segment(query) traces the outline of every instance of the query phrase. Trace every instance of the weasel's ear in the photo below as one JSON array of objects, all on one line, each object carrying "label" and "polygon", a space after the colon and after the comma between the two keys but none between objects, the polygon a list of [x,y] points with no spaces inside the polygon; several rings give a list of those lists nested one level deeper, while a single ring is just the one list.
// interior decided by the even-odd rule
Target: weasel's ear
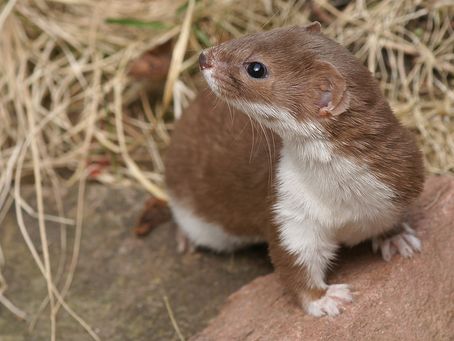
[{"label": "weasel's ear", "polygon": [[313,22],[303,27],[305,30],[309,32],[316,33],[321,31],[321,26],[320,22],[316,21]]},{"label": "weasel's ear", "polygon": [[345,78],[341,75],[335,66],[328,62],[318,61],[314,64],[314,69],[317,75],[317,79],[316,83],[318,87],[319,95],[318,99],[319,111],[320,116],[336,116],[341,114],[348,109],[350,102],[350,96],[348,92]]}]

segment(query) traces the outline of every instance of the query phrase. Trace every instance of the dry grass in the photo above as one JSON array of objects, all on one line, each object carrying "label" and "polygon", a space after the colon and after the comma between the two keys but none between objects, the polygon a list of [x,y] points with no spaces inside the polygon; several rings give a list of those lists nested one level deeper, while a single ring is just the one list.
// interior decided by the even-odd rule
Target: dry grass
[{"label": "dry grass", "polygon": [[[55,338],[57,312],[61,305],[97,340],[96,333],[66,305],[65,297],[71,285],[78,258],[83,222],[84,193],[87,180],[94,180],[108,185],[123,186],[140,185],[156,196],[165,198],[161,153],[169,140],[173,114],[178,115],[191,96],[197,52],[208,44],[216,44],[219,40],[282,25],[303,24],[314,18],[323,23],[324,31],[354,52],[381,81],[382,86],[398,116],[417,133],[429,173],[454,172],[454,0],[362,1],[333,1],[348,4],[341,10],[328,1],[303,2],[299,1],[267,0],[244,2],[239,0],[200,1],[91,0],[8,0],[0,8],[0,204],[0,224],[11,205],[15,205],[19,226],[26,242],[47,283],[48,295],[43,302],[41,311],[48,305],[52,334]],[[170,39],[176,41],[163,96],[156,99],[145,92],[142,84],[127,77],[127,69],[130,62],[146,51]],[[49,257],[46,234],[46,220],[61,223],[61,257],[56,260]],[[77,216],[73,219],[66,218],[62,202],[64,189],[77,183],[79,189]],[[5,296],[6,282],[1,273],[4,258],[0,248],[0,303],[20,318],[26,318],[32,327],[36,321],[28,317]],[[24,212],[38,218],[42,258],[37,252],[22,218]],[[21,182],[31,178],[36,188],[36,209],[21,198]],[[59,215],[47,215],[42,195],[43,186],[51,188]],[[74,245],[68,245],[65,225],[74,225]],[[53,262],[59,263],[57,274],[50,273]]]}]

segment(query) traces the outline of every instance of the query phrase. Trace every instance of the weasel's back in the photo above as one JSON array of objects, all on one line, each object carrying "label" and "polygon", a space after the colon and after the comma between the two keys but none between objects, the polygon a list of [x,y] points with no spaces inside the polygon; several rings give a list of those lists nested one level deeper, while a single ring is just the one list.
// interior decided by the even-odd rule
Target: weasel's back
[{"label": "weasel's back", "polygon": [[270,198],[273,193],[273,176],[278,153],[281,147],[280,138],[266,128],[261,129],[256,122],[252,123],[247,116],[216,98],[210,91],[205,91],[189,106],[176,124],[165,160],[166,172],[166,182],[171,197],[189,206],[196,214],[210,222],[219,224],[228,232],[238,236],[263,235],[263,231],[270,222]]}]

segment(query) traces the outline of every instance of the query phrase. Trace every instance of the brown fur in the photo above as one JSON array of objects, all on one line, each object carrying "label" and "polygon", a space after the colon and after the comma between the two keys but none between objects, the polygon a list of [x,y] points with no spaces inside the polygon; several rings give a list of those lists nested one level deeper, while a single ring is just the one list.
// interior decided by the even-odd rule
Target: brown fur
[{"label": "brown fur", "polygon": [[[377,177],[396,191],[397,195],[395,201],[405,206],[421,192],[424,179],[422,156],[412,136],[400,123],[394,115],[382,93],[377,82],[366,68],[348,50],[315,30],[308,32],[302,27],[291,27],[247,36],[241,39],[225,43],[207,51],[207,57],[222,60],[222,69],[213,76],[221,81],[223,94],[227,100],[241,99],[268,104],[287,109],[302,121],[313,120],[321,123],[328,133],[329,140],[333,142],[340,154],[353,157],[366,164]],[[321,63],[330,63],[346,81],[349,100],[348,108],[342,114],[326,117],[320,117],[320,99],[325,80],[330,82],[334,91],[341,81],[325,72],[321,75]],[[267,79],[255,80],[250,79],[244,69],[244,62],[259,61],[269,66],[270,75]]]},{"label": "brown fur", "polygon": [[204,91],[195,100],[176,124],[171,143],[165,157],[166,175],[166,183],[171,194],[177,198],[186,200],[195,212],[209,221],[220,223],[229,232],[237,235],[250,236],[263,235],[263,231],[271,224],[270,204],[272,193],[273,174],[277,156],[281,144],[280,139],[268,129],[263,130],[244,115],[216,98],[210,91]]},{"label": "brown fur", "polygon": [[176,124],[170,145],[165,158],[167,186],[172,195],[180,199],[185,199],[194,212],[212,222],[217,222],[231,234],[245,236],[263,236],[267,240],[271,259],[289,293],[300,303],[304,299],[315,299],[321,297],[326,290],[315,289],[301,290],[307,286],[308,278],[304,267],[294,265],[295,259],[278,244],[277,228],[273,225],[272,204],[275,200],[273,176],[279,151],[281,147],[281,139],[267,128],[259,126],[242,113],[219,100],[209,91],[203,91],[186,110],[183,116]]},{"label": "brown fur", "polygon": [[[211,64],[216,61],[216,72],[213,76],[221,87],[220,92],[227,102],[239,99],[286,109],[300,122],[312,121],[321,124],[326,131],[325,138],[332,142],[335,152],[354,160],[368,169],[380,180],[393,189],[396,195],[393,199],[397,210],[405,210],[422,190],[424,175],[421,155],[411,135],[396,119],[370,72],[348,51],[319,32],[319,25],[315,24],[306,29],[299,27],[279,29],[252,35],[225,43],[206,51],[206,63]],[[271,258],[284,284],[300,301],[320,298],[326,291],[322,288],[311,289],[308,283],[308,274],[304,266],[296,266],[294,256],[289,254],[280,246],[271,208],[274,201],[273,176],[282,139],[264,127],[267,137],[241,113],[235,110],[230,114],[227,105],[219,101],[215,104],[214,95],[204,91],[188,109],[176,126],[166,160],[166,177],[168,188],[172,195],[186,201],[197,214],[224,227],[227,232],[237,235],[264,235],[269,244]],[[264,79],[252,79],[247,75],[245,65],[255,60],[268,66],[269,76]]]}]

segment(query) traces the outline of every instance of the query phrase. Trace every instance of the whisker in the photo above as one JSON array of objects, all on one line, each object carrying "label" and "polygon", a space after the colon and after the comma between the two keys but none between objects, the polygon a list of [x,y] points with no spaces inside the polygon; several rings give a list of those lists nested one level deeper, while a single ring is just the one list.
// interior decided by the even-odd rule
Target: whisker
[{"label": "whisker", "polygon": [[268,138],[266,131],[263,127],[262,123],[259,121],[257,121],[264,135],[265,140],[269,158],[268,159],[269,162],[268,163],[269,173],[268,184],[271,185],[271,176],[270,176],[272,172],[272,157],[270,144]]},{"label": "whisker", "polygon": [[232,126],[234,122],[234,118],[230,104],[227,100],[226,102],[230,116],[231,120],[231,121]]},{"label": "whisker", "polygon": [[249,158],[249,164],[250,162],[251,164],[254,151],[255,141],[255,128],[256,130],[253,119],[247,114],[245,114],[248,118],[250,122],[251,126],[252,142]]}]

